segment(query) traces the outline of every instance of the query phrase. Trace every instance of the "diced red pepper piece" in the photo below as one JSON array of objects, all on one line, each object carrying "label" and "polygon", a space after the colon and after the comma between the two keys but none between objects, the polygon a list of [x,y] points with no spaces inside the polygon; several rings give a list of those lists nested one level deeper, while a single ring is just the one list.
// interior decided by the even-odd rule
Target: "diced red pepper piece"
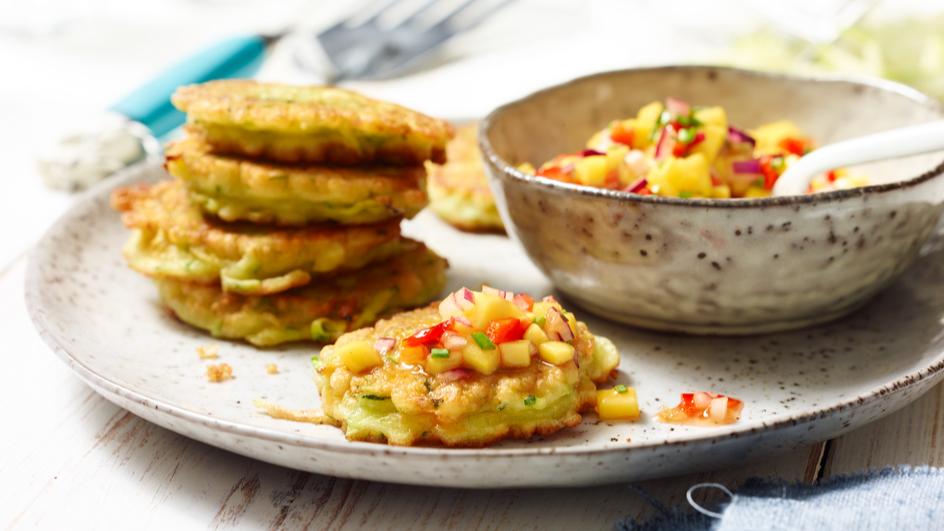
[{"label": "diced red pepper piece", "polygon": [[516,318],[509,317],[494,320],[489,323],[486,328],[485,333],[494,344],[500,344],[505,342],[519,340],[524,336],[525,330],[520,320]]},{"label": "diced red pepper piece", "polygon": [[404,339],[403,342],[406,346],[416,347],[415,346],[435,344],[440,341],[445,331],[451,327],[454,319],[449,319],[427,328],[422,329],[410,336]]},{"label": "diced red pepper piece", "polygon": [[773,157],[766,155],[760,158],[761,170],[764,177],[764,188],[771,191],[780,175],[773,167],[771,163]]},{"label": "diced red pepper piece", "polygon": [[783,139],[779,142],[779,146],[786,151],[795,155],[801,156],[810,150],[810,142],[808,139],[800,138],[788,138]]},{"label": "diced red pepper piece", "polygon": [[622,144],[631,147],[633,146],[633,129],[625,126],[623,122],[618,121],[611,126],[610,135],[610,139],[614,142]]},{"label": "diced red pepper piece", "polygon": [[827,173],[827,180],[830,182],[835,182],[837,178],[837,174],[836,174],[835,170],[832,170]]},{"label": "diced red pepper piece", "polygon": [[681,143],[676,143],[672,149],[672,155],[676,157],[681,157],[685,156],[686,152],[687,152],[690,145]]},{"label": "diced red pepper piece", "polygon": [[698,132],[689,144],[689,147],[693,147],[699,144],[705,140],[706,136],[703,132]]}]

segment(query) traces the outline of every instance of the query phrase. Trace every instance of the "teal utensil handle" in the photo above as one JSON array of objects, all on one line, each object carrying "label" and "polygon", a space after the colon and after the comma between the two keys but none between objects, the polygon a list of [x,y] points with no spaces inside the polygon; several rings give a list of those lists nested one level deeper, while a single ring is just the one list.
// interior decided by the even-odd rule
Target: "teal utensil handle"
[{"label": "teal utensil handle", "polygon": [[166,70],[112,106],[110,110],[120,113],[149,127],[155,136],[160,137],[184,123],[186,116],[171,105],[170,97],[179,86],[218,79],[240,77],[248,77],[254,74],[261,65],[267,42],[266,38],[256,35],[249,35],[230,38],[214,44]]}]

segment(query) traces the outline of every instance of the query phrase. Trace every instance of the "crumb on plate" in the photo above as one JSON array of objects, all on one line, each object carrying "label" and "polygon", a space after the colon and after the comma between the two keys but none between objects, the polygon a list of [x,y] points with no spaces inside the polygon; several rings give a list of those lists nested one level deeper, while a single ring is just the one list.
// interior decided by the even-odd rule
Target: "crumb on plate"
[{"label": "crumb on plate", "polygon": [[196,349],[198,355],[201,360],[214,359],[218,359],[218,350],[216,346],[209,345],[211,346],[201,346]]},{"label": "crumb on plate", "polygon": [[266,372],[271,375],[274,375],[279,373],[279,369],[276,363],[268,363],[265,368],[266,368]]},{"label": "crumb on plate", "polygon": [[216,383],[222,382],[233,378],[233,369],[229,364],[225,363],[215,364],[207,366],[207,377],[208,381]]}]

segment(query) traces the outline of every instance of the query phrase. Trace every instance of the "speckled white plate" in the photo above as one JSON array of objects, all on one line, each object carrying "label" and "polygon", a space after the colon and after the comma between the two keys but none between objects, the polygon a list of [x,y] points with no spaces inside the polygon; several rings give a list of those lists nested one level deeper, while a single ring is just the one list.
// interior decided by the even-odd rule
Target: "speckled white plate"
[{"label": "speckled white plate", "polygon": [[[582,315],[593,331],[611,337],[623,352],[619,381],[636,387],[645,417],[638,423],[605,424],[588,415],[582,425],[557,436],[478,449],[406,448],[346,441],[337,428],[275,420],[257,412],[251,403],[260,397],[296,409],[316,407],[319,401],[309,374],[309,358],[317,348],[306,344],[262,352],[243,344],[217,341],[172,319],[160,306],[152,284],[126,267],[118,251],[128,235],[108,203],[110,188],[144,179],[164,178],[163,170],[153,166],[134,169],[83,197],[45,236],[32,255],[26,288],[29,310],[42,337],[79,376],[106,398],[146,419],[200,441],[258,459],[303,470],[346,477],[428,485],[488,487],[580,485],[646,478],[719,467],[833,437],[890,413],[919,397],[944,375],[944,240],[935,240],[912,270],[863,310],[837,323],[793,333],[728,339],[675,336],[644,332]],[[514,243],[502,237],[460,234],[426,212],[405,225],[405,230],[451,260],[450,288],[482,283],[543,295],[550,286]],[[676,403],[680,392],[701,389],[728,393],[747,402],[741,422],[716,428],[675,427],[658,423],[652,417],[661,407]],[[235,380],[208,384],[196,348],[216,344],[222,361],[234,367]],[[282,373],[268,376],[264,365],[277,362]]]}]

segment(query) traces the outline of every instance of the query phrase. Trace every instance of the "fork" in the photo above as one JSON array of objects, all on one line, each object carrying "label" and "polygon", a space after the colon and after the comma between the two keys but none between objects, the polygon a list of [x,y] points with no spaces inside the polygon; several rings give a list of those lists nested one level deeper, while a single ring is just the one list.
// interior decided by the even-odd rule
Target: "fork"
[{"label": "fork", "polygon": [[[313,61],[305,60],[303,54],[295,53],[296,63],[309,70],[318,69],[324,83],[333,83],[344,80],[389,78],[405,71],[455,35],[473,28],[513,0],[373,0],[366,8],[327,27],[308,42],[318,44],[329,61],[331,68],[317,67]],[[274,42],[288,34],[288,30],[271,35],[255,35],[237,36],[218,42],[166,70],[108,109],[147,126],[157,136],[164,135],[183,123],[184,116],[170,105],[170,96],[178,86],[216,79],[253,75],[261,63],[266,50]]]},{"label": "fork", "polygon": [[[73,190],[80,189],[106,177],[117,169],[137,162],[159,158],[159,144],[155,139],[171,132],[184,122],[185,116],[171,105],[170,96],[178,86],[217,79],[250,76],[257,71],[269,46],[289,32],[284,31],[273,35],[242,35],[220,41],[164,71],[110,107],[100,125],[85,124],[82,128],[52,144],[39,161],[40,172],[51,187]],[[374,0],[365,11],[332,24],[308,42],[318,44],[331,66],[327,72],[321,67],[322,80],[329,83],[343,80],[388,78],[403,73],[455,35],[472,28],[513,0]],[[106,146],[105,138],[120,138],[125,149],[116,154],[114,147]],[[312,67],[295,54],[296,62],[307,68]]]},{"label": "fork", "polygon": [[[332,67],[326,75],[331,82],[354,79],[384,79],[396,76],[415,66],[452,37],[470,30],[514,0],[377,0],[369,3],[365,10],[341,20],[321,31],[315,39]],[[309,60],[310,54],[295,53],[296,64],[310,70],[317,68]]]}]

